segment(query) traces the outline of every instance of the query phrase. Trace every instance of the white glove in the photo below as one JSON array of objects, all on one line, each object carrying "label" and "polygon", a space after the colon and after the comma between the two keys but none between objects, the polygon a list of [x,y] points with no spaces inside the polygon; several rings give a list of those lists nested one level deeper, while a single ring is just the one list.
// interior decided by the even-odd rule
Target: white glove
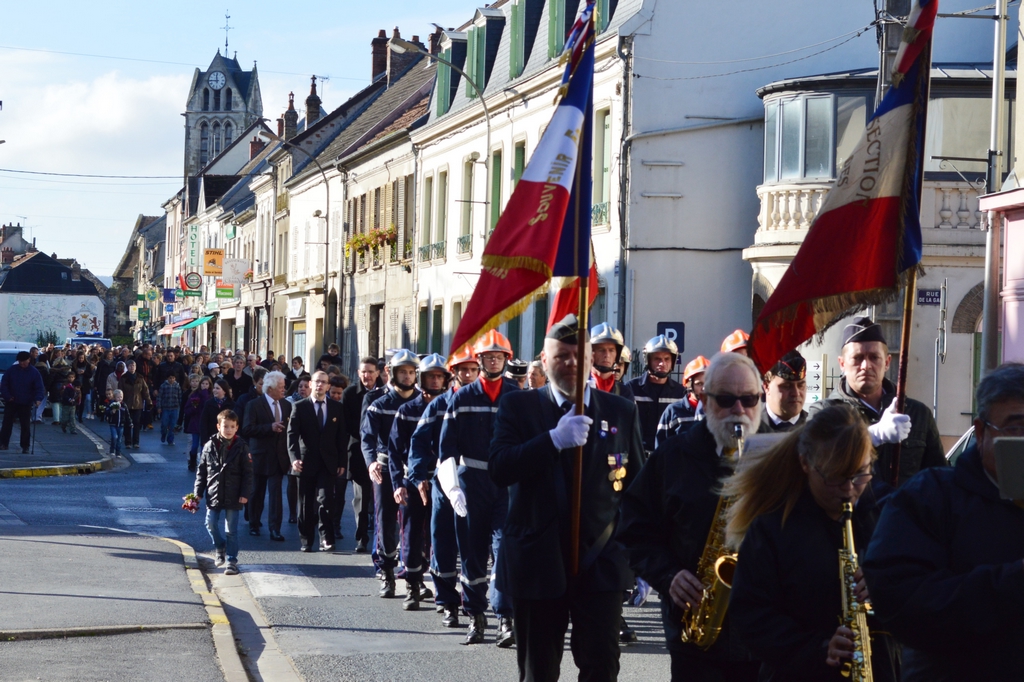
[{"label": "white glove", "polygon": [[446,493],[456,514],[461,517],[466,517],[468,512],[467,508],[465,495],[461,488],[456,487]]},{"label": "white glove", "polygon": [[895,400],[883,413],[880,419],[877,423],[868,426],[868,430],[871,436],[872,444],[877,447],[882,444],[901,442],[909,436],[911,429],[911,421],[909,415],[897,413]]},{"label": "white glove", "polygon": [[590,426],[594,421],[586,415],[577,415],[570,411],[561,417],[557,426],[549,431],[554,445],[559,450],[585,445],[587,441]]}]

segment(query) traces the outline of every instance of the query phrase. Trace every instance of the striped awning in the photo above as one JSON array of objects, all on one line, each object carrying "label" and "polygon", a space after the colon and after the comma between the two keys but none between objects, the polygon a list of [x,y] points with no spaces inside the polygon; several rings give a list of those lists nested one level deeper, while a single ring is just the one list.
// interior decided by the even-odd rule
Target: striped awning
[{"label": "striped awning", "polygon": [[178,329],[173,330],[175,331],[181,331],[189,329],[205,324],[214,318],[213,314],[208,316],[204,316],[197,319],[193,320],[182,326]]},{"label": "striped awning", "polygon": [[166,325],[160,329],[157,333],[157,335],[170,335],[178,328],[191,322],[191,320],[184,320],[177,322]]}]

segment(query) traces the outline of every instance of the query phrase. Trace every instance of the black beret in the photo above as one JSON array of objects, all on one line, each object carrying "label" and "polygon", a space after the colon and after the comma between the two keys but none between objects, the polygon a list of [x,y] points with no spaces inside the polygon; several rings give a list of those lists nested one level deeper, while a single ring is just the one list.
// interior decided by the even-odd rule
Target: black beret
[{"label": "black beret", "polygon": [[549,329],[546,335],[546,339],[553,339],[561,342],[575,345],[577,342],[577,335],[579,330],[579,326],[577,318],[575,314],[569,314],[563,318]]},{"label": "black beret", "polygon": [[796,381],[806,379],[806,361],[802,355],[796,351],[791,351],[781,358],[772,368],[768,374],[780,377],[787,381]]},{"label": "black beret", "polygon": [[852,342],[868,342],[877,341],[887,345],[880,326],[867,317],[857,317],[844,328],[842,345],[844,346]]}]

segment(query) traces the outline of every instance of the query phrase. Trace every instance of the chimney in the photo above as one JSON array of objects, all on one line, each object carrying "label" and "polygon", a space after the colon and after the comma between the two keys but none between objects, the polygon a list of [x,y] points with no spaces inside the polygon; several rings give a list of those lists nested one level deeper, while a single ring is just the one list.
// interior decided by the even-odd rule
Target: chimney
[{"label": "chimney", "polygon": [[311,78],[311,89],[310,94],[306,99],[306,131],[320,118],[320,111],[321,99],[317,96],[316,87],[316,77],[314,74]]},{"label": "chimney", "polygon": [[294,107],[294,92],[289,92],[289,102],[287,111],[283,114],[284,120],[284,132],[283,139],[287,141],[294,137],[297,132],[297,126],[298,114]]},{"label": "chimney", "polygon": [[11,263],[15,260],[15,255],[14,251],[12,247],[3,247],[2,251],[0,251],[0,264],[6,265]]},{"label": "chimney", "polygon": [[386,31],[381,28],[377,37],[371,41],[372,68],[371,81],[375,81],[379,77],[386,72],[387,68],[388,52],[388,41]]},{"label": "chimney", "polygon": [[284,133],[284,120],[285,119],[281,118],[276,119],[277,123],[277,133],[278,137],[283,137]]},{"label": "chimney", "polygon": [[[388,83],[389,87],[399,75],[412,63],[418,60],[423,54],[410,50],[400,54],[387,49],[387,63]],[[419,36],[413,35],[411,42],[424,50],[426,49],[419,40]],[[398,27],[394,27],[393,38],[400,39],[401,35]]]},{"label": "chimney", "polygon": [[81,267],[76,260],[71,266],[72,274],[72,281],[81,281]]},{"label": "chimney", "polygon": [[254,136],[249,145],[250,160],[256,157],[267,144],[257,136]]},{"label": "chimney", "polygon": [[429,53],[433,56],[438,56],[441,52],[441,45],[443,36],[443,32],[441,28],[437,27],[434,32],[428,38],[430,45]]}]

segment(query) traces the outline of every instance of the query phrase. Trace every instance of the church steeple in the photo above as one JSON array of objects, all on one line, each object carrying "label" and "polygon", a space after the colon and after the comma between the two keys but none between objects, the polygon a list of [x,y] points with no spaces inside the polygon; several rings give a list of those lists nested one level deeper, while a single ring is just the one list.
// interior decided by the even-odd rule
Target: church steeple
[{"label": "church steeple", "polygon": [[307,130],[320,118],[321,100],[317,95],[316,86],[316,77],[314,74],[311,78],[311,88],[310,95],[305,99],[306,109],[306,128]]}]

